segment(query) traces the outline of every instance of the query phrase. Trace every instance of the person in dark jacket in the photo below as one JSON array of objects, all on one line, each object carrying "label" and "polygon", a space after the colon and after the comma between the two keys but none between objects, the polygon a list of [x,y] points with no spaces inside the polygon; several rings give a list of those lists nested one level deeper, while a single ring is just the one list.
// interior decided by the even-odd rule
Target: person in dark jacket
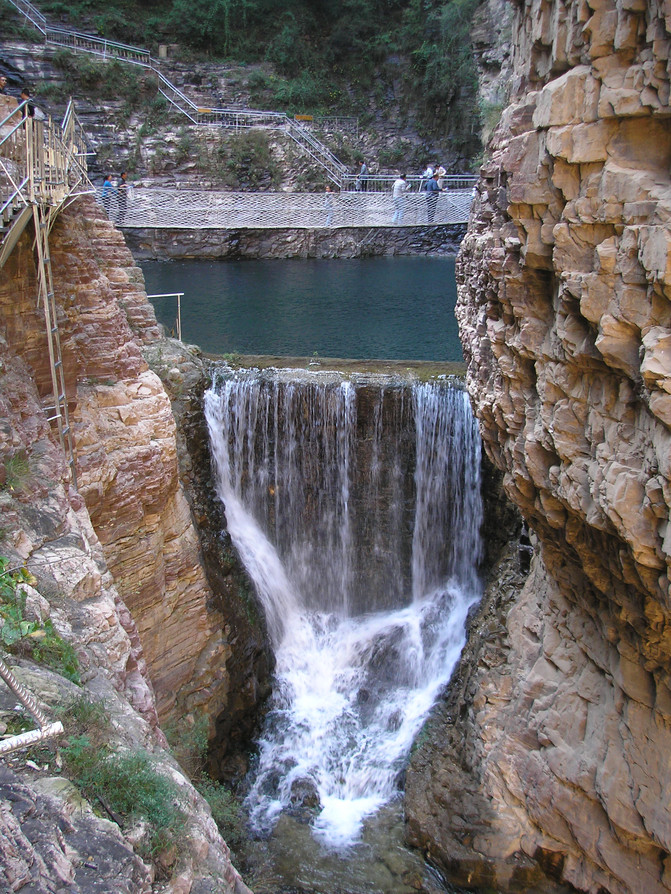
[{"label": "person in dark jacket", "polygon": [[30,97],[30,92],[27,87],[23,87],[20,96],[20,102],[25,104],[22,109],[23,118],[28,117],[35,118],[35,106],[29,101]]},{"label": "person in dark jacket", "polygon": [[433,222],[435,215],[436,207],[439,193],[443,191],[438,184],[438,173],[434,173],[431,179],[427,182],[425,187],[427,203],[427,218],[429,223]]}]

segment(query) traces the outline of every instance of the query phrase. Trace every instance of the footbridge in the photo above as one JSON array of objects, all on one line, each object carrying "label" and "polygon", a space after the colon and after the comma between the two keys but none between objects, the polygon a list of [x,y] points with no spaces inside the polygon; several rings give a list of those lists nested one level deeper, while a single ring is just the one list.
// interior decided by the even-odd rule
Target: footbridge
[{"label": "footbridge", "polygon": [[113,222],[122,229],[138,228],[189,229],[286,229],[414,227],[467,224],[472,198],[472,189],[445,190],[431,201],[428,194],[419,191],[408,193],[399,201],[395,202],[390,192],[295,193],[285,192],[228,192],[200,190],[143,188],[131,187],[127,200],[120,206],[118,194],[109,194],[103,199],[100,190],[97,196]]}]

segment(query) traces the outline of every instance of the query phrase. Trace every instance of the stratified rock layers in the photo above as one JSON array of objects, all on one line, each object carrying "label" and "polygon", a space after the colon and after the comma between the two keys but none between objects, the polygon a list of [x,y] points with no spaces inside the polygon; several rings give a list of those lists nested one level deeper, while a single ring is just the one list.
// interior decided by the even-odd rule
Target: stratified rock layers
[{"label": "stratified rock layers", "polygon": [[530,0],[516,4],[513,99],[493,138],[458,266],[458,319],[468,367],[468,386],[489,456],[505,473],[504,486],[537,535],[537,557],[522,596],[507,616],[496,655],[484,648],[475,656],[459,711],[442,714],[443,729],[417,754],[408,775],[409,835],[464,884],[490,883],[515,892],[526,890],[523,869],[534,859],[551,878],[585,892],[671,891],[671,598],[671,230],[671,112],[669,108],[671,5],[667,0]]},{"label": "stratified rock layers", "polygon": [[[198,708],[215,717],[226,705],[228,682],[223,666],[230,656],[221,615],[212,609],[213,598],[200,562],[198,542],[178,476],[175,424],[168,397],[157,375],[150,371],[141,353],[142,344],[157,342],[159,333],[151,305],[145,298],[143,278],[121,236],[92,200],[80,199],[74,210],[61,213],[50,235],[50,248],[66,382],[74,431],[79,489],[119,593],[130,610],[138,631],[161,718]],[[40,394],[49,394],[50,383],[44,319],[36,303],[35,265],[26,235],[7,262],[0,290],[0,315],[10,346],[28,365]]]},{"label": "stratified rock layers", "polygon": [[[247,892],[206,805],[166,751],[157,711],[190,730],[188,711],[211,710],[214,718],[228,706],[227,629],[200,564],[197,542],[177,473],[176,434],[170,403],[158,377],[149,370],[140,350],[145,341],[160,345],[154,314],[144,294],[141,275],[119,234],[90,199],[80,199],[75,208],[61,213],[50,235],[54,288],[71,421],[74,425],[79,492],[73,489],[65,458],[45,412],[50,386],[45,320],[37,303],[36,267],[28,228],[0,272],[0,551],[15,569],[26,564],[35,576],[36,589],[30,586],[31,613],[46,621],[76,650],[82,687],[31,661],[13,656],[14,672],[48,715],[84,696],[102,704],[109,719],[108,744],[112,750],[147,749],[157,770],[174,780],[186,818],[178,850],[158,854],[168,891]],[[47,766],[27,761],[0,775],[0,891],[30,890],[42,894],[56,890],[120,890],[141,894],[149,891],[155,869],[139,859],[134,830],[98,818],[63,778],[47,776]],[[3,715],[13,712],[15,699],[2,684]]]}]

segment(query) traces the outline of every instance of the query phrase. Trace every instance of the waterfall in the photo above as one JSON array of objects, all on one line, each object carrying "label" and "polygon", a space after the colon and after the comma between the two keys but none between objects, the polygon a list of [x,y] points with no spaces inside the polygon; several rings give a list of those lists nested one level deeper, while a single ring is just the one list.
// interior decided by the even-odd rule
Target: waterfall
[{"label": "waterfall", "polygon": [[347,382],[332,374],[291,371],[222,371],[204,398],[218,493],[225,507],[228,529],[262,602],[276,659],[274,691],[259,745],[258,763],[248,798],[251,822],[258,833],[270,832],[281,811],[310,808],[315,836],[331,847],[344,847],[358,840],[364,819],[396,795],[398,778],[412,744],[435,700],[448,681],[463,646],[467,610],[480,598],[477,568],[481,553],[480,440],[465,392],[445,382],[409,385],[385,381]]}]

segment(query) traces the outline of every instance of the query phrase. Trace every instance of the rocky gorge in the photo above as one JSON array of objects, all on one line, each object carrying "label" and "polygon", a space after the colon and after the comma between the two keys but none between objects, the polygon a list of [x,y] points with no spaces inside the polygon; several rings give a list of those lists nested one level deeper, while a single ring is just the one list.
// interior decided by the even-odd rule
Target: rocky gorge
[{"label": "rocky gorge", "polygon": [[[407,777],[405,809],[409,837],[451,881],[471,889],[517,892],[663,892],[671,890],[669,603],[671,412],[669,217],[669,57],[671,9],[660,0],[519,0],[514,6],[512,96],[491,143],[459,264],[459,321],[468,366],[467,383],[490,461],[500,470],[506,492],[532,528],[535,556],[524,589],[511,557],[490,561],[488,596],[473,620],[463,660],[414,753]],[[198,352],[161,339],[137,266],[121,235],[92,201],[84,198],[59,218],[52,233],[52,261],[77,454],[79,492],[75,492],[41,406],[48,375],[30,239],[26,235],[0,273],[1,367],[2,553],[30,568],[36,580],[33,603],[76,648],[85,689],[108,706],[118,749],[145,746],[179,785],[191,814],[185,853],[150,866],[135,853],[132,833],[88,812],[48,766],[11,765],[0,778],[0,878],[8,890],[81,890],[215,892],[246,891],[204,803],[166,750],[161,726],[177,717],[186,727],[201,713],[210,719],[211,760],[230,777],[241,771],[235,743],[248,741],[255,707],[265,696],[271,664],[261,620],[223,529],[224,519],[210,485],[200,405],[204,373]],[[12,666],[49,709],[71,695],[72,684],[20,657]],[[25,469],[19,482],[8,475],[18,458]],[[508,505],[505,528],[516,526]]]}]

